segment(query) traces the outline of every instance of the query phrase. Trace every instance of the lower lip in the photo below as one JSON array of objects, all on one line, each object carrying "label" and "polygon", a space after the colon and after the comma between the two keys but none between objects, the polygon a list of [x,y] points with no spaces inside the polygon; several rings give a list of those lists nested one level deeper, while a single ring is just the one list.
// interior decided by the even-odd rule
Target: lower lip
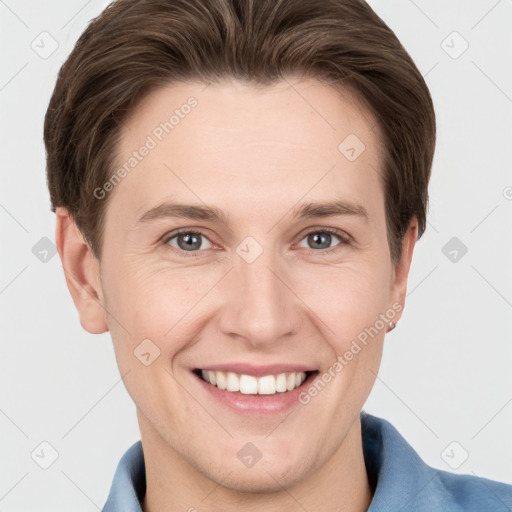
[{"label": "lower lip", "polygon": [[293,390],[284,392],[278,392],[272,395],[246,394],[239,392],[231,392],[226,390],[222,390],[215,386],[206,382],[193,372],[193,375],[207,393],[217,401],[242,415],[255,416],[268,416],[280,413],[300,404],[298,399],[301,392],[308,387],[317,374],[315,371],[314,373],[308,374],[306,380],[298,387]]}]

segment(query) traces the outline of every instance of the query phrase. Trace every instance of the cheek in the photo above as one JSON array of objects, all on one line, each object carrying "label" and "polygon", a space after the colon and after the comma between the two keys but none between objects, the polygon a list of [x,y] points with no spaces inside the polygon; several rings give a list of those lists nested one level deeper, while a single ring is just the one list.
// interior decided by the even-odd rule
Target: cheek
[{"label": "cheek", "polygon": [[204,299],[219,280],[218,270],[199,271],[193,268],[167,268],[161,265],[143,265],[137,262],[128,262],[113,269],[105,280],[105,295],[107,307],[112,316],[111,323],[111,334],[117,349],[132,353],[139,343],[145,339],[153,340],[163,355],[169,358],[181,349],[186,339],[183,333],[206,303]]},{"label": "cheek", "polygon": [[358,335],[362,331],[376,322],[385,311],[389,300],[389,269],[387,265],[380,263],[377,257],[363,262],[359,261],[350,263],[339,267],[327,266],[316,268],[312,276],[310,271],[305,271],[294,279],[293,287],[309,309],[315,313],[324,325],[323,331],[337,350],[342,350],[347,342]]},{"label": "cheek", "polygon": [[159,407],[168,402],[170,396],[179,406],[180,416],[173,419],[177,425],[181,417],[187,415],[190,404],[181,396],[179,384],[175,381],[173,361],[178,354],[191,343],[203,326],[204,310],[200,306],[208,305],[204,298],[218,279],[212,272],[208,275],[193,269],[169,270],[158,266],[119,265],[111,270],[104,282],[106,305],[111,317],[109,324],[117,362],[121,374],[126,376],[123,380],[132,399],[148,418],[168,417],[167,413],[163,414]]}]

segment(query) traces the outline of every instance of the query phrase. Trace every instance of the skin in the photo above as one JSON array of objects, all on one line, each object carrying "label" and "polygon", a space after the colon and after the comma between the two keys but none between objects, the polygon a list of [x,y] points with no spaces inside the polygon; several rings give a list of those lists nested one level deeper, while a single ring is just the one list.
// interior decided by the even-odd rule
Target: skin
[{"label": "skin", "polygon": [[[391,260],[387,236],[381,172],[381,136],[374,118],[351,94],[310,79],[288,79],[260,89],[231,80],[213,84],[183,83],[152,91],[124,122],[116,158],[120,167],[155,128],[193,95],[198,105],[109,194],[100,261],[96,260],[65,208],[57,209],[57,246],[82,326],[91,333],[111,332],[120,373],[136,406],[147,471],[147,491],[142,508],[147,512],[174,510],[227,511],[294,511],[299,510],[364,511],[373,497],[364,465],[359,414],[373,386],[380,363],[386,327],[377,334],[312,401],[280,414],[247,419],[213,400],[190,370],[212,364],[239,362],[305,364],[325,373],[360,333],[394,305],[404,305],[409,268],[417,233],[417,222],[413,218],[403,241],[402,257],[395,266]],[[138,219],[147,211],[165,201],[214,206],[226,213],[226,222],[180,218],[162,218],[138,224]],[[365,207],[368,217],[345,215],[306,219],[294,218],[293,209],[306,202],[340,199]],[[181,250],[176,237],[169,242],[160,238],[178,228],[202,231],[204,244],[193,252]],[[337,148],[348,134],[356,134],[367,148],[355,161],[349,161]],[[348,243],[333,235],[327,253],[310,242],[308,232],[323,233],[322,228],[332,228],[350,236]],[[247,263],[235,250],[248,235],[254,238],[264,251],[253,263]],[[149,339],[160,349],[160,356],[147,367],[133,353],[143,339]],[[262,459],[249,469],[240,462],[236,453],[249,441],[262,453]]]}]

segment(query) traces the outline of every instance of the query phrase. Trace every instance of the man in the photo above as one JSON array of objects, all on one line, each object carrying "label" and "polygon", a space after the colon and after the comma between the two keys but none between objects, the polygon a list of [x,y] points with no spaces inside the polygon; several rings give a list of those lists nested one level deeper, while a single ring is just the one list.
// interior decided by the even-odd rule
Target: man
[{"label": "man", "polygon": [[110,331],[123,381],[135,403],[142,438],[122,457],[104,511],[223,510],[335,511],[394,510],[506,510],[512,506],[511,486],[476,477],[455,475],[429,468],[389,423],[361,411],[378,373],[385,334],[397,325],[404,308],[408,274],[415,242],[425,229],[428,186],[435,143],[435,114],[424,79],[393,33],[362,0],[253,0],[135,1],[119,0],[90,24],[62,69],[45,121],[49,189],[57,218],[56,242],[82,326],[91,333]]}]

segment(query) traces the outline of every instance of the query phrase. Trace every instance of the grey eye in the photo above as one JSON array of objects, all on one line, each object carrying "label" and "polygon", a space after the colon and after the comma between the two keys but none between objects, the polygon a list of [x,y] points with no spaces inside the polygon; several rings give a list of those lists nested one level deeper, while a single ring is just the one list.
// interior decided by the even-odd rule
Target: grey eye
[{"label": "grey eye", "polygon": [[[211,244],[202,234],[193,232],[187,232],[185,233],[180,233],[176,235],[169,239],[168,244],[178,249],[190,252],[211,247]],[[205,247],[203,241],[210,245]],[[177,245],[174,244],[176,241]]]},{"label": "grey eye", "polygon": [[320,231],[308,233],[308,235],[302,239],[305,240],[308,245],[306,247],[313,249],[326,249],[331,248],[331,244],[333,241],[333,237],[340,242],[343,240],[340,237],[332,233],[328,232]]}]

